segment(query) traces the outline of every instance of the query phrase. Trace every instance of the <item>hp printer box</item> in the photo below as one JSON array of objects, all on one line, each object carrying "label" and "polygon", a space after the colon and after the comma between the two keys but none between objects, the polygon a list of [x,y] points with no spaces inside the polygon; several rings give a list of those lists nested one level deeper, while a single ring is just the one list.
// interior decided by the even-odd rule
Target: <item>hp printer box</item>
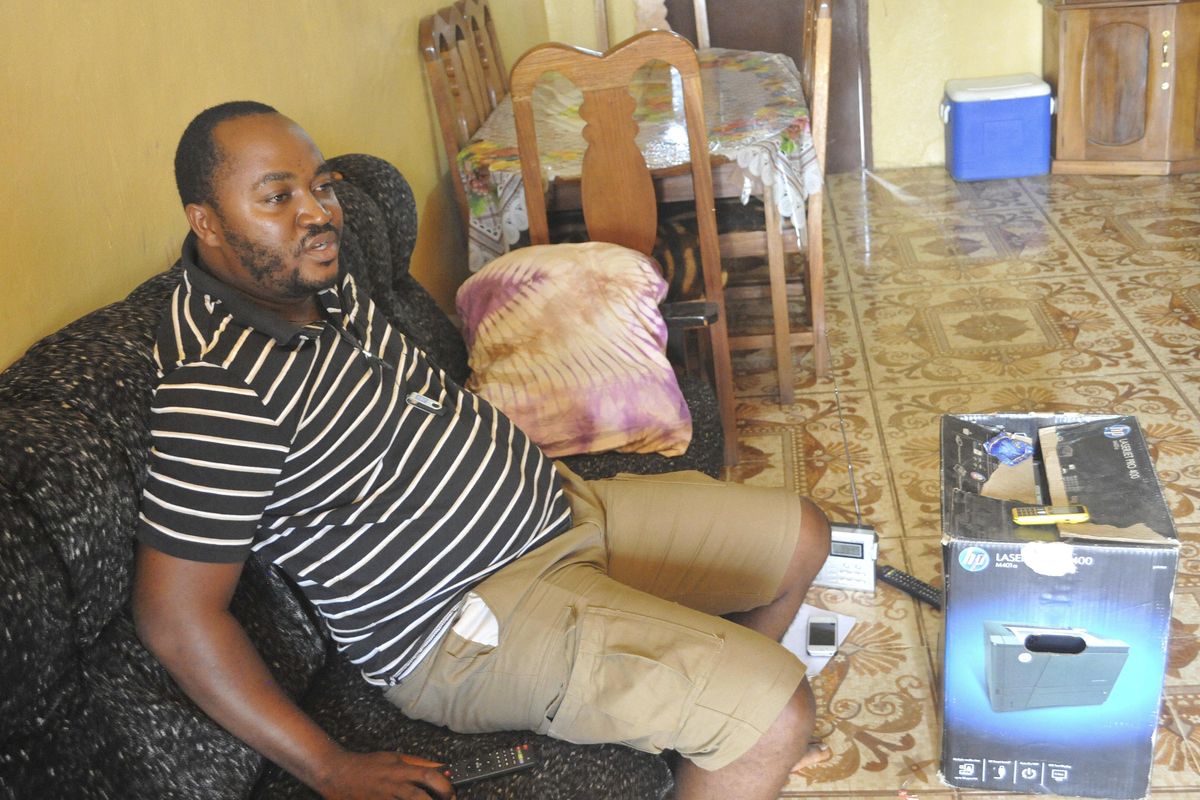
[{"label": "hp printer box", "polygon": [[[1179,542],[1138,423],[1134,417],[1056,414],[945,415],[941,430],[941,488],[945,590],[944,721],[941,770],[947,784],[965,788],[1104,798],[1141,798],[1147,795],[1159,714]],[[1084,522],[1032,525],[1014,524],[1013,507],[1085,505],[1089,516]]]}]

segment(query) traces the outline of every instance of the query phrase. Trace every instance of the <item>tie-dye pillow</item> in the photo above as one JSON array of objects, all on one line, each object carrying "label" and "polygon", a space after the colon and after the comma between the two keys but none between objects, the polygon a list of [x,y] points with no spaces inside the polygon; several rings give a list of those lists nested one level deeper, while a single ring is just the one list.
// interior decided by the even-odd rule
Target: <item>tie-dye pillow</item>
[{"label": "tie-dye pillow", "polygon": [[666,327],[658,307],[668,289],[653,258],[613,244],[591,242],[520,248],[491,262],[461,285],[455,302],[464,324],[472,374],[467,386],[503,411],[551,456],[610,451],[680,455],[691,440],[691,417],[665,353]]}]

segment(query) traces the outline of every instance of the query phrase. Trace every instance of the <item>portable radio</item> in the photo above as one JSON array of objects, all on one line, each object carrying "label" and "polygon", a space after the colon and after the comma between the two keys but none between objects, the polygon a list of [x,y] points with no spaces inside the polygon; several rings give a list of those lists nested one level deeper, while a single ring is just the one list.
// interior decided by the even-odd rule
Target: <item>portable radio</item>
[{"label": "portable radio", "polygon": [[878,555],[878,536],[872,527],[857,524],[831,523],[830,555],[812,583],[817,586],[867,592],[873,594],[875,590],[875,566]]}]

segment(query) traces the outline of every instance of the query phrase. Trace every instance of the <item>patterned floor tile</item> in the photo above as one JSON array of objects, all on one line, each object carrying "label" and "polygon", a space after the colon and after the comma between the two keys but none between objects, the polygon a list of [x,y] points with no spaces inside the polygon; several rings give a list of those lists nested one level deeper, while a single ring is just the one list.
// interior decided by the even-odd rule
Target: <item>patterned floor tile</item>
[{"label": "patterned floor tile", "polygon": [[938,709],[931,690],[928,650],[907,645],[901,631],[884,622],[859,622],[842,645],[838,656],[811,682],[818,707],[815,734],[830,745],[833,755],[829,761],[793,775],[783,795],[800,790],[824,797],[828,786],[857,797],[871,791],[894,791],[905,782],[913,792],[942,787],[937,775]]},{"label": "patterned floor tile", "polygon": [[1152,777],[1153,794],[1157,797],[1160,789],[1181,788],[1200,789],[1200,709],[1200,692],[1194,689],[1178,690],[1167,687],[1155,744],[1155,762]]},{"label": "patterned floor tile", "polygon": [[1039,211],[1029,207],[1003,210],[899,219],[886,218],[840,230],[851,280],[856,289],[896,287],[937,287],[954,284],[1070,275],[1085,272],[1084,268],[1064,239]]},{"label": "patterned floor tile", "polygon": [[[930,536],[906,534],[902,542],[904,558],[895,562],[885,560],[887,553],[881,554],[881,562],[895,565],[921,580],[939,589],[944,587],[941,534]],[[896,596],[906,603],[911,603],[918,611],[918,619],[921,631],[921,641],[936,654],[940,653],[944,645],[944,620],[942,611],[912,598],[892,587],[881,584],[881,590]],[[935,678],[940,688],[941,672],[939,659],[935,666]]]},{"label": "patterned floor tile", "polygon": [[954,382],[965,384],[1006,380],[1023,383],[1040,375],[1100,375],[1145,371],[1157,365],[1095,282],[1083,276],[978,284],[951,287],[865,292],[856,299],[872,380],[877,387]]},{"label": "patterned floor tile", "polygon": [[1189,369],[1200,366],[1200,270],[1193,264],[1185,267],[1116,273],[1100,278],[1101,285],[1109,292],[1139,335],[1166,370]]},{"label": "patterned floor tile", "polygon": [[1121,203],[1133,196],[1160,201],[1169,201],[1190,197],[1200,197],[1200,173],[1166,177],[1160,176],[1047,175],[1024,178],[1019,180],[1035,201],[1043,207],[1049,209],[1078,204]]},{"label": "patterned floor tile", "polygon": [[[832,520],[849,522],[855,520],[855,508],[836,403],[832,395],[801,395],[791,406],[745,401],[739,404],[739,436],[741,459],[730,473],[734,481],[757,485],[784,486],[815,501]],[[842,394],[842,406],[861,514],[883,537],[900,535],[901,531],[878,437],[874,413],[867,395]]]},{"label": "patterned floor tile", "polygon": [[823,213],[823,227],[824,231],[823,244],[823,261],[826,280],[825,284],[827,292],[838,292],[850,290],[850,285],[839,240],[838,228],[836,217],[831,198],[827,195]]},{"label": "patterned floor tile", "polygon": [[1185,691],[1200,691],[1200,525],[1179,525],[1178,530],[1181,543],[1173,604],[1166,681],[1167,688]]},{"label": "patterned floor tile", "polygon": [[1168,201],[1142,199],[1049,208],[1046,213],[1093,271],[1137,269],[1195,265],[1200,262],[1200,201],[1175,199]]},{"label": "patterned floor tile", "polygon": [[946,170],[940,167],[893,169],[859,175],[851,173],[830,176],[829,189],[839,226],[867,216],[873,219],[918,217],[947,212],[967,213],[1019,207],[1036,208],[1034,201],[1016,180],[966,183],[954,181]]},{"label": "patterned floor tile", "polygon": [[1200,370],[1174,371],[1170,372],[1170,377],[1179,389],[1180,392],[1195,413],[1200,414]]}]

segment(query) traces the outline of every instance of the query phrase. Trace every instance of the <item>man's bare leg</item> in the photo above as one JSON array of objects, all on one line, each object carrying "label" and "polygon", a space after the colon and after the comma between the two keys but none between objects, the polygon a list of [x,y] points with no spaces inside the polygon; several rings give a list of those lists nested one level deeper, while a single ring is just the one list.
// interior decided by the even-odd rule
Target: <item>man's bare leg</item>
[{"label": "man's bare leg", "polygon": [[[828,749],[811,741],[815,715],[815,706],[809,682],[805,678],[775,721],[752,748],[732,763],[718,770],[707,771],[684,759],[676,770],[676,800],[726,800],[737,797],[741,800],[775,800],[793,768],[818,763],[830,757]],[[812,582],[829,553],[829,523],[823,513],[809,501],[803,500],[800,536],[775,601],[756,609],[727,616],[732,620],[779,641],[794,619]]]},{"label": "man's bare leg", "polygon": [[810,742],[814,718],[814,704],[807,680],[803,680],[796,692],[772,725],[749,751],[730,764],[717,770],[707,771],[686,760],[681,760],[676,770],[675,800],[776,800],[793,768],[822,762],[831,755],[825,746]]}]

